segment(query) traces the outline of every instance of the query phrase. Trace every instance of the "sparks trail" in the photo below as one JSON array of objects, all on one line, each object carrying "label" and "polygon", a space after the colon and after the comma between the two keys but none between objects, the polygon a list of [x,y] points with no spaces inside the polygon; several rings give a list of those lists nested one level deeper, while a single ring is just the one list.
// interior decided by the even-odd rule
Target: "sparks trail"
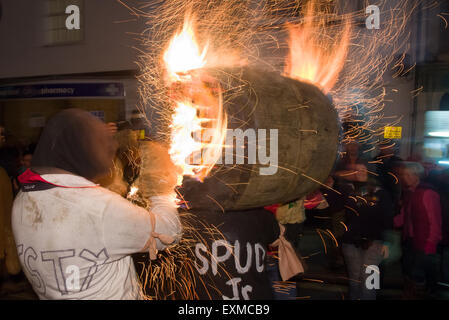
[{"label": "sparks trail", "polygon": [[[157,9],[143,15],[151,24],[147,31],[152,36],[144,41],[151,47],[143,57],[143,66],[142,86],[153,90],[144,90],[145,94],[144,101],[153,102],[166,99],[166,94],[159,77],[161,73],[160,56],[169,40],[185,19],[186,12],[193,12],[197,18],[198,41],[203,44],[208,43],[209,53],[206,58],[208,65],[214,66],[264,63],[276,71],[276,65],[283,65],[286,59],[281,54],[287,49],[298,45],[302,48],[306,44],[312,45],[300,51],[306,54],[315,50],[317,54],[304,57],[303,66],[310,66],[310,70],[304,70],[300,64],[298,77],[309,80],[322,87],[325,85],[334,98],[335,107],[346,122],[355,120],[353,114],[354,106],[363,106],[363,114],[373,115],[359,125],[346,132],[352,138],[370,127],[381,127],[385,125],[378,118],[373,124],[369,121],[384,109],[383,75],[393,63],[397,68],[402,66],[403,55],[396,62],[393,57],[405,47],[408,36],[405,30],[407,22],[420,1],[405,1],[394,7],[381,3],[381,13],[384,18],[382,28],[374,34],[350,26],[358,19],[365,17],[364,12],[343,12],[335,4],[324,1],[267,1],[262,4],[250,4],[240,1],[188,1],[172,0],[141,6],[147,9]],[[170,112],[166,100],[161,103],[147,104],[148,107],[160,109],[164,113]],[[289,42],[281,36],[287,20],[291,33]],[[274,48],[268,56],[261,56],[258,46]],[[323,66],[337,62],[337,66],[325,74],[321,72],[328,69]],[[338,53],[331,57],[324,55],[336,46]],[[290,50],[290,57],[299,50]],[[302,9],[307,13],[303,16],[299,15]],[[287,69],[294,70],[291,62]],[[167,131],[162,130],[161,135],[166,136]],[[228,61],[221,61],[228,57],[233,57]],[[305,31],[299,35],[295,30]],[[170,118],[166,116],[165,121],[169,122]],[[372,133],[364,141],[368,141]]]},{"label": "sparks trail", "polygon": [[323,244],[324,248],[325,255],[326,253],[327,255],[327,247],[324,239],[322,235],[321,236],[321,231],[320,229],[316,229],[317,234],[319,235]]},{"label": "sparks trail", "polygon": [[[137,254],[133,256],[136,262],[136,269],[140,269],[139,278],[141,282],[142,291],[148,300],[156,299],[161,300],[174,299],[191,300],[198,299],[197,292],[198,288],[202,287],[207,296],[211,296],[209,287],[213,282],[206,278],[197,277],[197,272],[195,268],[195,258],[194,247],[197,242],[208,244],[207,240],[197,230],[192,223],[199,224],[204,231],[204,234],[211,239],[224,239],[224,237],[216,226],[210,225],[203,221],[198,221],[196,217],[190,213],[182,212],[180,216],[184,229],[184,233],[180,243],[170,247],[163,251],[158,253],[158,259],[154,261],[150,261],[145,254]],[[218,265],[218,274],[224,277],[233,278],[219,263]],[[213,259],[211,255],[211,249],[209,247],[205,253]]]},{"label": "sparks trail", "polygon": [[[373,147],[377,144],[385,126],[398,122],[397,118],[384,118],[382,112],[392,102],[386,100],[386,92],[383,75],[392,68],[397,76],[411,71],[404,66],[404,55],[394,58],[400,52],[406,52],[408,35],[406,31],[407,23],[421,1],[406,0],[392,6],[385,2],[381,3],[382,28],[372,33],[356,26],[356,21],[366,18],[364,12],[346,12],[332,1],[322,0],[305,1],[293,0],[244,1],[236,0],[219,1],[183,0],[149,1],[136,8],[129,7],[124,0],[118,0],[136,17],[145,19],[147,28],[141,33],[141,43],[138,49],[141,57],[138,62],[141,72],[138,77],[140,101],[138,108],[148,117],[145,121],[157,133],[157,138],[166,142],[172,147],[171,154],[184,171],[177,182],[181,183],[183,174],[192,175],[202,179],[221,170],[249,170],[238,166],[213,165],[216,155],[213,150],[223,144],[218,133],[214,136],[217,140],[197,144],[189,139],[190,150],[185,151],[185,140],[175,140],[180,135],[191,136],[184,131],[186,123],[174,123],[174,116],[179,111],[180,103],[187,103],[183,110],[190,113],[192,122],[196,124],[188,133],[200,132],[206,125],[219,127],[217,133],[226,127],[226,118],[231,121],[238,120],[242,126],[247,124],[244,119],[236,119],[236,115],[217,112],[213,116],[204,115],[209,110],[219,110],[233,97],[226,97],[227,93],[210,86],[210,81],[199,79],[196,83],[190,69],[207,68],[218,70],[231,66],[258,66],[282,73],[288,76],[311,82],[330,94],[341,121],[350,125],[345,127],[343,141],[357,140]],[[159,262],[153,262],[143,274],[146,284],[153,286],[153,295],[159,297],[172,297],[177,290],[186,298],[195,298],[191,261],[185,259],[193,240],[201,240],[201,236],[189,227],[188,218],[182,218],[183,224],[189,236],[174,248],[170,248],[171,258],[161,253]],[[201,149],[210,147],[206,167],[202,162],[193,168],[183,163],[193,149]],[[174,89],[173,83],[192,84],[196,85],[187,89],[187,101],[181,100]],[[295,168],[279,167],[293,174],[300,174],[310,180],[339,194],[340,193]],[[191,59],[181,59],[186,51],[177,49],[170,51],[175,38],[188,47]],[[255,105],[241,105],[240,108],[253,108],[248,111],[250,115],[255,112],[259,99],[254,90]],[[247,85],[242,79],[236,79],[240,87],[235,88],[237,93]],[[203,101],[195,96],[195,88],[201,90]],[[291,110],[309,107],[305,105],[291,106]],[[146,206],[149,199],[143,199],[140,204]],[[205,118],[217,120],[205,123]],[[168,283],[158,285],[162,279]],[[421,92],[422,87],[411,94]],[[183,269],[177,263],[184,265]]]}]

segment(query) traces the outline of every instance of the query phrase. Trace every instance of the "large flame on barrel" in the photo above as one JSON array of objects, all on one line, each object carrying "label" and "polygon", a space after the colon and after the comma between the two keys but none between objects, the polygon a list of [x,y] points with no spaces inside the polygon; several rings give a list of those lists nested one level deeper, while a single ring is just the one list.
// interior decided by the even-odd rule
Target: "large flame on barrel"
[{"label": "large flame on barrel", "polygon": [[199,70],[206,65],[207,45],[201,50],[196,40],[193,16],[186,15],[182,31],[173,37],[163,57],[166,73],[166,82],[171,92],[171,98],[175,105],[171,121],[171,145],[169,153],[175,165],[181,168],[182,172],[178,176],[178,185],[182,184],[183,176],[188,175],[203,181],[220,157],[225,138],[227,122],[222,108],[221,93],[220,88],[211,88],[210,83],[206,84]]},{"label": "large flame on barrel", "polygon": [[[287,24],[289,35],[289,55],[287,58],[285,72],[287,76],[295,79],[312,83],[320,88],[323,92],[328,93],[334,86],[342,69],[343,69],[348,51],[351,33],[351,25],[347,19],[340,31],[326,26],[327,20],[319,15],[315,6],[317,5],[315,1],[310,1],[306,9],[303,23],[298,25]],[[323,30],[329,30],[330,28],[332,35],[323,33]]]},{"label": "large flame on barrel", "polygon": [[207,52],[207,45],[203,48],[202,53],[195,38],[193,18],[187,15],[185,19],[182,31],[174,36],[164,54],[164,60],[166,69],[169,77],[170,77],[169,81],[182,80],[182,76],[189,72],[188,71],[204,67],[206,63],[205,56]]}]

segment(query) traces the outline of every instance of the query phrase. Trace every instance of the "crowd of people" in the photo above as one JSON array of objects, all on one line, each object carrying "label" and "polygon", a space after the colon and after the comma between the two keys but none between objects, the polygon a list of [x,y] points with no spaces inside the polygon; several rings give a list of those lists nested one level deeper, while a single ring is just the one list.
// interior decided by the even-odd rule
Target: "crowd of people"
[{"label": "crowd of people", "polygon": [[[404,286],[402,295],[404,299],[430,299],[435,298],[438,283],[447,281],[447,238],[449,234],[447,217],[448,213],[447,198],[449,189],[448,170],[426,162],[416,153],[409,158],[404,160],[396,155],[395,141],[386,140],[379,144],[379,154],[372,159],[364,159],[360,144],[354,141],[347,142],[344,146],[343,155],[326,183],[317,191],[307,197],[305,201],[306,212],[308,217],[320,216],[330,218],[326,228],[335,240],[335,245],[328,252],[331,269],[337,265],[339,256],[342,256],[348,279],[349,299],[376,299],[376,291],[367,284],[367,279],[374,271],[382,273],[382,269],[390,263],[401,261]],[[323,209],[316,205],[321,204]]]},{"label": "crowd of people", "polygon": [[[214,225],[221,225],[227,242],[237,245],[246,244],[247,253],[227,267],[240,276],[236,282],[223,281],[222,286],[231,288],[235,298],[238,281],[246,282],[246,272],[251,283],[242,289],[243,298],[264,298],[285,299],[275,291],[276,283],[288,280],[297,281],[308,267],[301,257],[300,241],[307,219],[316,216],[327,217],[328,225],[324,228],[334,240],[334,246],[327,251],[330,268],[345,267],[348,280],[348,299],[376,299],[376,291],[366,285],[372,268],[381,272],[387,262],[401,261],[404,281],[403,299],[433,298],[439,282],[449,281],[447,260],[449,241],[448,199],[449,185],[449,171],[425,162],[417,153],[405,161],[395,154],[395,144],[392,140],[379,143],[379,153],[372,159],[364,159],[360,144],[354,141],[345,143],[341,158],[328,178],[319,189],[303,198],[287,203],[274,204],[247,214],[227,215],[226,222],[222,215],[206,213],[207,219],[217,216]],[[130,259],[132,253],[148,251],[153,258],[158,249],[163,250],[168,244],[178,241],[181,235],[181,225],[170,195],[163,194],[152,197],[153,206],[150,213],[132,204],[121,196],[104,188],[97,188],[94,182],[111,167],[114,151],[112,135],[117,129],[106,126],[85,111],[65,110],[51,120],[44,131],[38,145],[19,148],[8,145],[2,128],[0,155],[1,237],[0,253],[2,282],[12,279],[23,272],[40,298],[63,298],[70,290],[51,269],[57,259],[72,259],[87,272],[80,290],[70,298],[142,298],[136,283],[137,276]],[[256,264],[258,243],[265,245],[261,252],[266,253],[265,267]],[[200,257],[204,271],[216,276],[217,271],[209,268],[204,258]],[[272,287],[271,293],[267,288],[257,289],[257,283],[264,282]],[[287,296],[293,299],[298,293],[293,285]],[[255,262],[251,264],[252,251],[255,255]],[[260,224],[262,215],[267,222]],[[34,262],[33,266],[29,265],[30,256]],[[46,212],[46,218],[42,219],[42,212]],[[105,264],[110,267],[106,268],[97,267]],[[284,260],[279,262],[281,251]],[[54,281],[55,285],[43,285]],[[84,238],[80,239],[80,229]]]}]

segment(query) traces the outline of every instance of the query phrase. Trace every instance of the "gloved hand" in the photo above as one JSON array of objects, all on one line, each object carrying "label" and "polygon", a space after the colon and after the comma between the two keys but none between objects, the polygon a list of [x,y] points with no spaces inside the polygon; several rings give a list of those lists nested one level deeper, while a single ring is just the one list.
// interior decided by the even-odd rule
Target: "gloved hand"
[{"label": "gloved hand", "polygon": [[169,195],[174,193],[177,182],[178,173],[180,173],[180,168],[176,167],[171,160],[168,152],[168,148],[157,142],[143,141],[140,146],[141,160],[140,174],[135,184],[139,189],[143,196],[147,199],[154,196],[163,195]]},{"label": "gloved hand", "polygon": [[176,197],[174,193],[170,194],[154,196],[150,197],[151,205],[151,211],[157,215],[158,216],[164,216],[168,214],[171,215],[178,215],[176,201]]},{"label": "gloved hand", "polygon": [[[150,197],[151,204],[150,207],[151,212],[155,215],[155,230],[152,230],[159,234],[167,235],[173,238],[174,242],[178,242],[181,238],[182,228],[177,209],[176,200],[176,194],[166,195],[154,196]],[[166,241],[165,244],[169,244],[170,241]],[[159,239],[163,241],[163,237]]]}]

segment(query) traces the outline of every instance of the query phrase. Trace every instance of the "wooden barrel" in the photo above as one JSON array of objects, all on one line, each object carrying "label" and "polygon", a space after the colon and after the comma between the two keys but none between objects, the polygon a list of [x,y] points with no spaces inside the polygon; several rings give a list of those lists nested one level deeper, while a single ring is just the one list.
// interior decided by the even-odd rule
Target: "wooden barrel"
[{"label": "wooden barrel", "polygon": [[[282,76],[276,73],[245,67],[236,69],[207,70],[208,75],[219,81],[224,93],[224,107],[228,120],[228,129],[240,129],[244,132],[248,130],[258,133],[261,128],[266,134],[267,154],[269,154],[269,144],[275,142],[270,140],[270,129],[277,129],[277,168],[273,174],[262,174],[260,169],[268,166],[260,164],[259,157],[256,163],[233,164],[225,163],[223,155],[222,164],[216,165],[207,178],[202,182],[186,177],[180,192],[191,208],[214,208],[218,210],[239,210],[260,207],[277,203],[285,203],[299,198],[318,188],[320,183],[324,182],[332,170],[337,155],[339,128],[337,112],[328,97],[313,85]],[[244,150],[250,149],[247,142]]]}]

